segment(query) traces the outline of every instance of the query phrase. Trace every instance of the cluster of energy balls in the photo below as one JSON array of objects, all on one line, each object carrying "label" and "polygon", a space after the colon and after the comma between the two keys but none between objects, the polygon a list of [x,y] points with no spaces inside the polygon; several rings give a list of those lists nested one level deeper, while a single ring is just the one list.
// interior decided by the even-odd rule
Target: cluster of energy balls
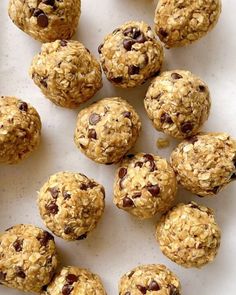
[{"label": "cluster of energy balls", "polygon": [[[128,152],[135,144],[141,132],[141,120],[135,109],[122,97],[104,98],[79,111],[74,136],[75,144],[89,159],[101,164],[119,163],[114,182],[114,205],[140,219],[151,218],[161,213],[156,229],[156,238],[164,255],[183,267],[201,267],[214,260],[220,245],[221,232],[212,209],[193,202],[175,205],[178,184],[187,190],[201,197],[214,196],[236,178],[236,141],[225,133],[204,133],[200,131],[210,112],[211,104],[209,88],[203,80],[189,71],[177,70],[161,71],[164,58],[163,42],[166,48],[184,46],[205,36],[217,23],[221,10],[221,0],[201,0],[193,1],[159,0],[155,13],[155,32],[145,22],[129,21],[106,36],[98,48],[100,63],[82,43],[70,39],[76,30],[80,14],[80,0],[9,0],[9,15],[16,26],[37,40],[44,42],[40,52],[34,57],[29,70],[32,79],[46,97],[61,107],[76,108],[94,96],[102,88],[102,70],[109,81],[116,87],[133,88],[153,77],[144,99],[144,107],[155,129],[183,141],[173,151],[169,162],[157,155],[141,152],[132,155]],[[10,228],[0,235],[0,283],[6,286],[43,295],[106,295],[101,279],[90,271],[72,266],[58,267],[58,257],[54,238],[50,233],[32,225],[20,224]],[[103,214],[105,206],[105,190],[102,185],[82,174],[63,171],[50,176],[38,193],[38,208],[45,225],[54,235],[69,241],[85,239],[98,224]],[[0,164],[15,164],[26,158],[40,145],[41,121],[38,112],[28,103],[14,97],[2,96],[0,100]],[[152,264],[139,266],[127,272],[119,282],[119,295],[135,295],[150,294],[181,295],[181,285],[176,275],[163,265]]]}]

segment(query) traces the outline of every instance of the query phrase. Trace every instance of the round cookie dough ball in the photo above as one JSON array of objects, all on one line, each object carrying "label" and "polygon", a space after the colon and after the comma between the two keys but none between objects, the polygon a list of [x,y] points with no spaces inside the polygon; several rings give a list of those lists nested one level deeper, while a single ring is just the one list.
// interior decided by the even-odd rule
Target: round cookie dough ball
[{"label": "round cookie dough ball", "polygon": [[8,12],[11,19],[16,26],[29,35],[33,37],[33,38],[42,42],[49,42],[54,41],[57,39],[70,39],[75,32],[77,27],[80,13],[81,0],[42,0],[38,1],[34,0],[10,0],[9,5]]},{"label": "round cookie dough ball", "polygon": [[16,225],[10,228],[0,235],[0,283],[6,286],[24,291],[33,292],[39,292],[51,281],[57,266],[57,257],[56,248],[53,236],[50,233],[32,225],[27,225],[19,224],[21,225]]},{"label": "round cookie dough ball", "polygon": [[177,176],[177,182],[185,188],[193,193],[203,197],[206,196],[213,196],[215,195],[230,182],[236,179],[236,140],[232,139],[227,133],[203,133],[184,141],[178,145],[171,155],[171,164],[175,171]]},{"label": "round cookie dough ball", "polygon": [[98,90],[102,87],[102,74],[100,66],[98,62],[95,58],[80,42],[72,40],[70,41],[62,40],[58,40],[54,42],[43,44],[40,53],[34,57],[30,69],[30,74],[34,82],[41,90],[46,97],[59,106],[70,108],[76,108],[82,103],[93,97]]},{"label": "round cookie dough ball", "polygon": [[147,113],[153,124],[156,129],[176,138],[182,139],[196,134],[208,118],[211,106],[210,95],[207,85],[199,78],[188,71],[176,70],[178,71],[170,71],[164,72],[153,80],[147,92],[144,103]]},{"label": "round cookie dough ball", "polygon": [[112,33],[105,37],[104,43],[100,45],[98,50],[100,54],[100,58],[103,70],[108,80],[116,86],[127,88],[134,87],[142,84],[149,78],[160,72],[163,60],[163,49],[161,43],[156,39],[152,30],[148,25],[143,22],[138,22],[132,21],[126,23]]},{"label": "round cookie dough ball", "polygon": [[104,164],[111,164],[119,161],[134,145],[139,135],[141,128],[140,118],[132,106],[126,101],[118,97],[114,97],[112,98],[106,98],[99,101],[80,111],[78,116],[74,139],[77,146],[86,156],[96,162]]},{"label": "round cookie dough ball", "polygon": [[11,164],[15,164],[26,158],[39,146],[41,135],[41,121],[39,115],[35,109],[30,105],[25,102],[14,97],[2,96],[0,98],[0,163]]},{"label": "round cookie dough ball", "polygon": [[221,0],[207,0],[197,1],[187,0],[183,1],[169,0],[159,0],[155,13],[155,30],[160,39],[165,45],[167,48],[184,46],[189,44],[199,39],[208,33],[216,24],[219,18],[221,11]]},{"label": "round cookie dough ball", "polygon": [[210,262],[212,262],[217,254],[221,238],[221,231],[215,220],[214,211],[204,206],[200,206],[193,202],[187,204],[179,204],[162,217],[157,226],[156,237],[160,245],[161,250],[169,259],[178,264],[187,268],[194,267],[199,268]]},{"label": "round cookie dough ball", "polygon": [[166,160],[152,154],[138,153],[140,154],[126,156],[121,163],[116,173],[114,187],[114,204],[119,208],[124,210],[141,219],[151,218],[159,212],[164,212],[171,207],[176,195],[177,187],[175,174],[172,168]]},{"label": "round cookie dough ball", "polygon": [[53,280],[48,286],[45,292],[40,295],[96,295],[106,295],[106,292],[104,288],[101,280],[99,276],[90,272],[90,271],[76,267],[70,266],[66,267],[63,267],[59,273],[55,276]]},{"label": "round cookie dough ball", "polygon": [[56,235],[66,240],[80,240],[86,238],[88,233],[94,229],[99,221],[104,211],[105,203],[105,191],[103,186],[90,179],[83,174],[70,172],[60,172],[51,176],[41,189],[38,198],[38,204],[41,216],[46,226]]},{"label": "round cookie dough ball", "polygon": [[119,295],[136,295],[145,294],[152,295],[156,294],[181,295],[181,285],[179,280],[175,274],[171,272],[168,268],[163,265],[153,264],[148,265],[142,265],[135,268],[124,275],[121,279],[119,285]]}]

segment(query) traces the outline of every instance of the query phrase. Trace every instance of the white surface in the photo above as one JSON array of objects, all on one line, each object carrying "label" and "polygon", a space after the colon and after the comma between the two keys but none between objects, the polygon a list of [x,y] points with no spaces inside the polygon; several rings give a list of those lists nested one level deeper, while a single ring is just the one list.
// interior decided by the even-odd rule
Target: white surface
[{"label": "white surface", "polygon": [[[236,270],[236,229],[235,225],[236,191],[236,183],[230,185],[214,199],[199,199],[183,191],[179,191],[179,200],[196,200],[201,203],[209,205],[216,210],[217,218],[223,233],[221,249],[215,262],[201,270],[186,270],[174,264],[162,255],[154,238],[155,225],[157,218],[142,222],[115,208],[112,203],[112,188],[115,166],[107,166],[97,165],[83,156],[73,143],[73,135],[77,111],[58,108],[43,96],[27,74],[32,57],[40,50],[40,44],[23,33],[12,24],[7,15],[7,0],[0,0],[0,95],[14,95],[26,100],[36,107],[41,116],[43,124],[42,145],[28,160],[16,166],[0,166],[0,229],[2,230],[16,223],[32,223],[43,227],[36,205],[37,192],[50,174],[62,170],[70,170],[84,173],[105,185],[107,198],[106,210],[103,219],[95,231],[84,241],[68,243],[60,239],[56,240],[63,263],[87,267],[101,275],[109,295],[118,294],[117,289],[118,280],[122,274],[141,263],[164,263],[180,277],[183,287],[183,294],[195,295],[236,294],[235,274]],[[235,119],[236,109],[236,53],[235,0],[223,0],[223,13],[217,26],[206,38],[186,48],[166,51],[165,69],[188,69],[202,77],[209,85],[212,95],[212,109],[210,118],[204,130],[225,131],[236,137]],[[75,38],[81,41],[97,56],[97,47],[105,35],[124,22],[132,19],[143,20],[153,25],[154,6],[151,0],[83,0],[82,15],[78,32]],[[157,152],[155,144],[158,134],[151,125],[143,109],[143,98],[148,85],[132,90],[119,90],[111,86],[104,78],[104,87],[95,98],[120,95],[129,100],[137,109],[142,118],[143,131],[134,151]],[[0,294],[18,295],[20,292],[0,286]],[[159,152],[164,156],[169,156],[170,149]]]}]

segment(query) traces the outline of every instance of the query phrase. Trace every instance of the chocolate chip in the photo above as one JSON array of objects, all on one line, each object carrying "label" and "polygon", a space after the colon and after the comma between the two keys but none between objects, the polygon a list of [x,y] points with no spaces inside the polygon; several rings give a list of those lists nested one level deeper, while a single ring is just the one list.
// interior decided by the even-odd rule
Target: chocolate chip
[{"label": "chocolate chip", "polygon": [[181,132],[186,133],[188,133],[192,131],[194,126],[193,125],[191,122],[185,122],[181,124]]},{"label": "chocolate chip", "polygon": [[88,132],[88,138],[93,139],[97,140],[95,139],[97,139],[97,134],[95,130],[96,129],[89,129]]},{"label": "chocolate chip", "polygon": [[18,266],[15,267],[15,272],[16,276],[22,278],[23,280],[26,276],[26,275],[22,267]]},{"label": "chocolate chip", "polygon": [[50,203],[45,206],[45,208],[49,213],[54,214],[54,215],[58,213],[59,210],[57,204],[53,201],[50,202]]},{"label": "chocolate chip", "polygon": [[150,154],[144,154],[143,157],[145,160],[145,162],[150,161],[154,161],[154,157]]},{"label": "chocolate chip", "polygon": [[143,33],[141,33],[136,39],[135,37],[136,42],[141,43],[145,43],[147,40]]},{"label": "chocolate chip", "polygon": [[203,85],[199,85],[199,91],[201,92],[205,92],[206,91],[206,87]]},{"label": "chocolate chip", "polygon": [[42,79],[41,78],[40,82],[46,89],[48,85],[47,82],[47,78],[46,77]]},{"label": "chocolate chip", "polygon": [[65,284],[62,289],[62,294],[64,295],[68,295],[72,292],[73,288],[74,287],[69,284]]},{"label": "chocolate chip", "polygon": [[47,15],[43,12],[44,13],[40,13],[37,17],[37,22],[38,26],[43,27],[41,28],[45,28],[47,27],[49,22],[48,19]]},{"label": "chocolate chip", "polygon": [[133,274],[136,272],[132,271],[128,274],[128,278],[130,279],[133,275]]},{"label": "chocolate chip", "polygon": [[128,67],[128,74],[131,75],[135,75],[139,74],[140,70],[140,68],[138,66],[132,65]]},{"label": "chocolate chip", "polygon": [[60,40],[60,44],[62,47],[66,47],[68,43],[68,41],[66,40]]},{"label": "chocolate chip", "polygon": [[66,277],[66,282],[67,280],[68,284],[72,285],[74,283],[78,281],[78,276],[77,276],[73,274],[68,274]]},{"label": "chocolate chip", "polygon": [[122,167],[122,169],[121,167],[118,174],[119,178],[124,178],[125,177],[127,173],[127,169]]},{"label": "chocolate chip", "polygon": [[45,292],[47,291],[47,287],[49,286],[45,285],[40,289]]},{"label": "chocolate chip", "polygon": [[143,165],[143,162],[139,161],[137,161],[134,166],[135,167],[140,167],[140,169]]},{"label": "chocolate chip", "polygon": [[132,34],[133,32],[133,27],[128,27],[130,28],[126,28],[123,32],[124,35],[127,36]]},{"label": "chocolate chip", "polygon": [[160,118],[160,121],[163,125],[163,123],[172,124],[173,122],[173,121],[170,116],[169,114],[165,113],[163,113]]},{"label": "chocolate chip", "polygon": [[57,199],[57,198],[59,194],[59,189],[56,187],[51,187],[53,188],[48,188],[48,190],[53,198],[56,199]]},{"label": "chocolate chip", "polygon": [[131,39],[124,39],[123,43],[123,47],[128,51],[130,51],[132,49],[132,45],[135,44],[135,41]]},{"label": "chocolate chip", "polygon": [[137,40],[138,37],[142,34],[141,31],[137,28],[133,28],[132,34],[132,38]]},{"label": "chocolate chip", "polygon": [[65,225],[64,232],[65,234],[69,234],[73,233],[73,227],[72,227],[68,225],[66,227]]},{"label": "chocolate chip", "polygon": [[55,2],[55,0],[42,0],[42,3],[47,5],[54,6]]},{"label": "chocolate chip", "polygon": [[119,77],[114,77],[110,78],[111,81],[115,83],[121,83],[123,81],[123,77],[121,76],[117,76]]},{"label": "chocolate chip", "polygon": [[13,246],[16,252],[21,252],[23,247],[23,240],[21,239],[17,239],[13,244]]},{"label": "chocolate chip", "polygon": [[135,193],[134,193],[132,197],[134,199],[139,198],[143,195],[139,192]]},{"label": "chocolate chip", "polygon": [[157,185],[150,185],[146,186],[146,187],[149,192],[150,192],[153,197],[157,197],[159,195],[160,191],[160,187]]},{"label": "chocolate chip", "polygon": [[159,33],[162,37],[166,38],[168,35],[168,33],[162,28],[159,29]]},{"label": "chocolate chip", "polygon": [[160,287],[158,283],[154,280],[152,280],[149,285],[148,287],[148,291],[159,291],[160,289]]},{"label": "chocolate chip", "polygon": [[6,276],[6,274],[4,272],[0,271],[0,281],[4,281]]},{"label": "chocolate chip", "polygon": [[176,73],[172,73],[171,75],[172,79],[177,80],[183,78],[180,74]]},{"label": "chocolate chip", "polygon": [[190,143],[192,143],[193,144],[198,141],[198,137],[196,136],[194,136],[187,139]]},{"label": "chocolate chip", "polygon": [[133,207],[134,205],[134,203],[132,199],[128,197],[124,197],[123,202],[123,207]]},{"label": "chocolate chip", "polygon": [[87,238],[87,233],[81,235],[76,239],[79,240],[83,240]]},{"label": "chocolate chip", "polygon": [[134,158],[134,154],[130,154],[126,155],[126,157],[130,159]]},{"label": "chocolate chip", "polygon": [[21,102],[19,106],[19,109],[22,111],[27,112],[28,108],[28,104],[25,102]]},{"label": "chocolate chip", "polygon": [[137,289],[143,294],[146,294],[147,290],[147,288],[143,286],[139,285],[136,285]]},{"label": "chocolate chip", "polygon": [[67,191],[64,191],[63,194],[64,199],[70,199],[71,198],[71,194]]},{"label": "chocolate chip", "polygon": [[101,54],[101,51],[104,45],[105,44],[100,44],[98,48],[98,53]]},{"label": "chocolate chip", "polygon": [[123,117],[126,118],[130,118],[131,116],[131,112],[127,111],[126,111],[122,113]]},{"label": "chocolate chip", "polygon": [[45,231],[37,237],[37,240],[40,242],[41,246],[47,246],[47,245],[50,240],[54,241],[54,238],[49,232]]},{"label": "chocolate chip", "polygon": [[33,15],[34,17],[38,17],[41,13],[45,13],[40,9],[36,8],[37,9],[34,9]]},{"label": "chocolate chip", "polygon": [[100,115],[96,113],[92,113],[89,118],[89,122],[91,125],[95,125],[101,120],[101,116]]},{"label": "chocolate chip", "polygon": [[173,285],[172,284],[169,286],[170,290],[170,295],[180,295],[180,293],[178,289]]}]

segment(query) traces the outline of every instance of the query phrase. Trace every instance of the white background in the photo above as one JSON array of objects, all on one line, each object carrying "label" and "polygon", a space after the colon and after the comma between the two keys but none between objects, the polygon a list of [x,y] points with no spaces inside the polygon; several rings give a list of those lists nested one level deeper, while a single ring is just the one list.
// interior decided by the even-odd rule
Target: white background
[{"label": "white background", "polygon": [[[102,183],[106,187],[107,202],[104,217],[97,228],[85,241],[73,242],[66,242],[60,239],[56,239],[62,263],[86,267],[101,275],[109,295],[118,294],[117,288],[118,280],[122,274],[141,263],[164,263],[180,277],[183,288],[183,294],[196,295],[236,295],[236,229],[235,224],[236,194],[236,183],[230,185],[215,198],[199,199],[184,191],[179,191],[179,200],[195,200],[212,207],[216,210],[218,222],[223,230],[222,245],[217,258],[214,262],[200,270],[180,268],[163,256],[154,238],[156,218],[146,221],[139,221],[114,207],[112,203],[112,188],[115,166],[103,166],[94,163],[83,156],[73,143],[73,134],[78,110],[68,110],[57,107],[44,97],[30,79],[28,69],[32,58],[40,49],[40,43],[32,39],[14,26],[7,15],[7,0],[0,0],[0,95],[10,95],[19,97],[31,103],[40,113],[43,125],[41,146],[29,159],[16,166],[0,166],[0,231],[16,223],[32,223],[43,227],[36,205],[37,191],[51,174],[61,170],[68,170],[82,172]],[[217,26],[208,36],[196,43],[185,48],[166,50],[165,69],[188,69],[203,78],[209,85],[212,96],[212,108],[209,120],[203,129],[214,131],[225,131],[236,137],[236,53],[235,0],[223,0],[223,13]],[[82,14],[78,31],[75,38],[81,41],[97,56],[97,48],[105,35],[124,22],[131,20],[144,20],[153,26],[154,6],[152,0],[84,0],[82,4]],[[159,135],[151,125],[144,111],[143,100],[148,83],[142,87],[131,90],[116,89],[104,79],[104,88],[97,94],[96,98],[120,95],[129,100],[136,108],[142,119],[143,131],[134,150],[157,153],[156,140]],[[0,294],[18,295],[22,293],[0,286]],[[175,143],[172,139],[171,149],[159,151],[160,155],[168,157]]]}]

